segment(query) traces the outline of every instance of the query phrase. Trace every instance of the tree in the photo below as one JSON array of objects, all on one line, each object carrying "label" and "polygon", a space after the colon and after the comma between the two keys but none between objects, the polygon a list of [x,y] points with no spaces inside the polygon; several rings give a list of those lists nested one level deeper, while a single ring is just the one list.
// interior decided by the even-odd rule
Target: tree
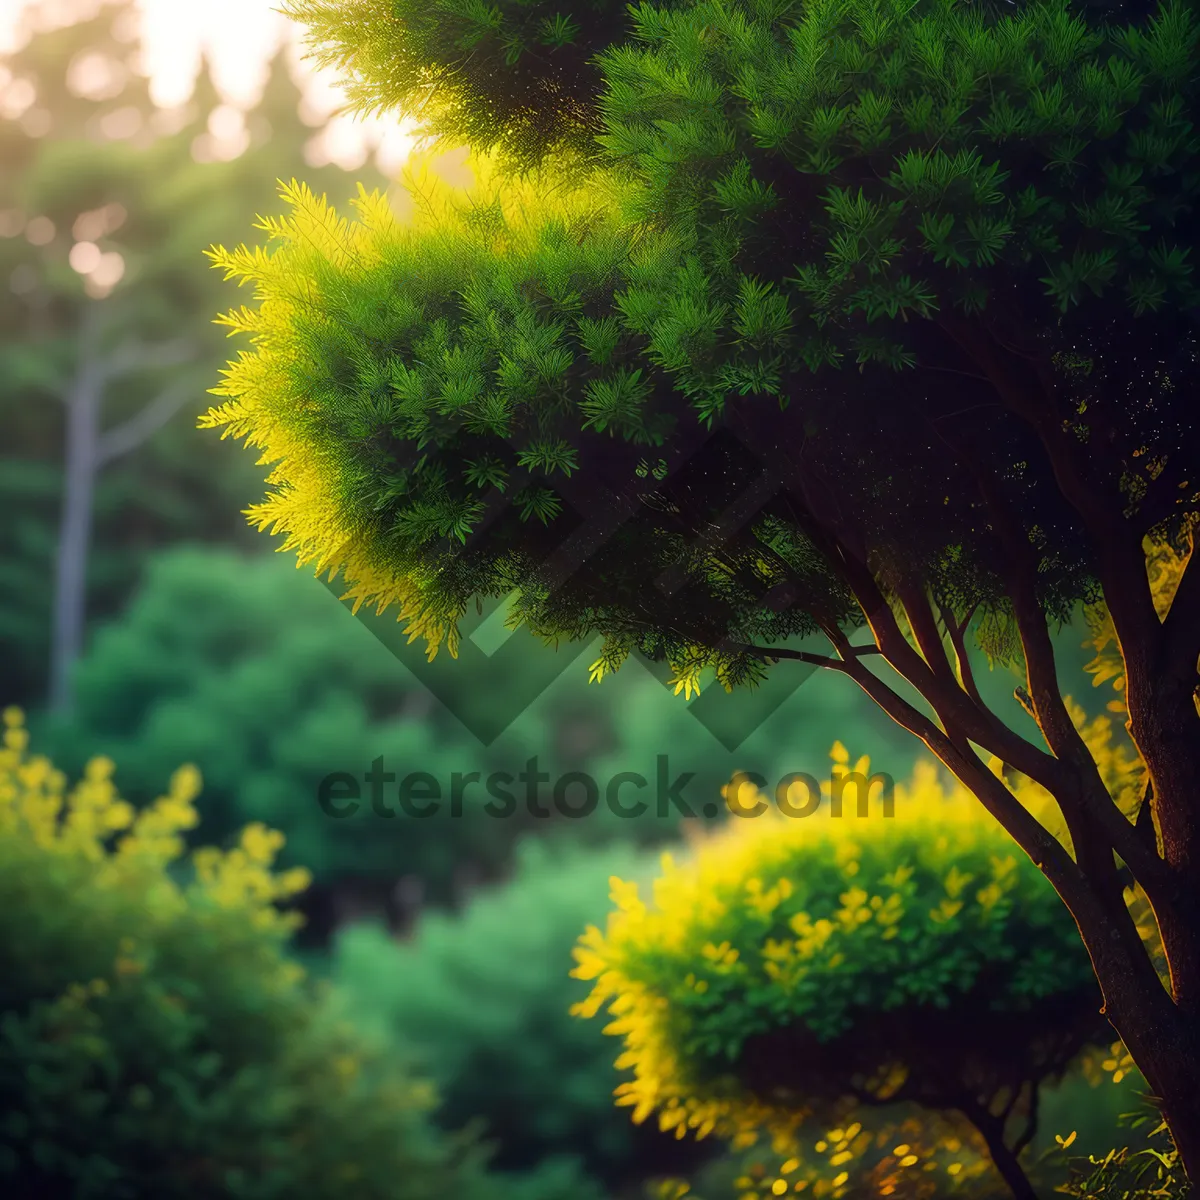
[{"label": "tree", "polygon": [[[0,485],[20,515],[2,550],[14,601],[5,604],[0,636],[12,643],[14,677],[6,680],[9,699],[41,699],[39,684],[48,667],[52,706],[63,712],[70,706],[70,673],[82,647],[89,604],[99,612],[136,574],[136,559],[164,533],[237,536],[226,515],[231,505],[251,499],[250,472],[215,454],[179,416],[185,404],[198,404],[220,354],[218,332],[197,330],[193,317],[212,308],[214,287],[195,245],[234,225],[245,205],[266,200],[263,166],[286,174],[298,168],[310,130],[298,119],[299,92],[281,55],[272,64],[264,94],[252,118],[256,162],[194,162],[193,147],[219,98],[203,64],[189,110],[173,121],[154,106],[133,58],[136,46],[116,35],[132,6],[108,5],[94,18],[35,36],[1,66],[35,97],[31,109],[42,125],[4,121],[6,174],[0,192],[4,239],[0,244],[0,266],[11,285],[0,299],[0,415],[5,449]],[[108,86],[80,95],[81,65],[108,73]],[[54,576],[52,603],[44,598],[46,571]]]},{"label": "tree", "polygon": [[[1049,879],[1076,921],[1103,991],[1104,1011],[1158,1097],[1190,1176],[1200,1175],[1200,713],[1200,556],[1195,555],[1200,435],[1190,410],[1197,383],[1192,211],[1200,178],[1194,129],[1200,24],[1190,0],[1105,14],[1042,0],[1002,13],[941,0],[714,1],[547,18],[538,31],[525,7],[386,5],[301,0],[290,7],[355,75],[360,98],[401,104],[423,89],[443,137],[545,124],[556,153],[526,165],[497,138],[466,208],[430,175],[411,221],[363,190],[353,224],[296,184],[283,192],[296,216],[264,223],[273,251],[213,249],[213,264],[256,285],[263,305],[225,318],[257,343],[231,366],[207,422],[262,448],[276,467],[255,522],[285,532],[302,559],[345,575],[348,596],[398,609],[411,634],[455,653],[455,623],[472,596],[517,593],[513,616],[551,642],[603,634],[599,679],[636,651],[672,664],[680,687],[753,685],[780,662],[816,663],[855,682],[967,785]],[[1115,804],[1061,694],[1050,630],[1083,603],[1104,605],[1120,652],[1130,735],[1149,773],[1145,797],[1132,812]],[[972,642],[992,659],[1024,661],[1025,730],[1001,720],[978,692]],[[1070,846],[1027,812],[987,756],[1045,787],[1060,807]],[[1123,898],[1131,875],[1149,897],[1170,969],[1161,980]],[[1169,592],[1152,592],[1146,551],[1167,546],[1181,563]],[[510,106],[494,66],[501,52],[519,63]],[[554,70],[599,45],[589,73]],[[584,105],[592,123],[555,118]]]},{"label": "tree", "polygon": [[[1012,855],[1005,831],[960,789],[946,792],[928,760],[893,797],[873,797],[869,759],[852,764],[839,742],[834,782],[816,796],[793,784],[773,812],[750,780],[734,778],[731,803],[742,818],[703,843],[689,862],[666,861],[647,904],[636,885],[613,880],[614,911],[604,933],[594,924],[579,942],[575,976],[597,981],[577,1013],[591,1017],[607,1006],[615,1018],[606,1031],[624,1037],[623,1061],[636,1075],[617,1091],[639,1122],[656,1110],[663,1128],[733,1136],[762,1127],[785,1138],[815,1114],[828,1126],[877,1125],[874,1108],[905,1103],[956,1114],[976,1130],[1012,1195],[1030,1200],[1037,1196],[1020,1159],[1037,1132],[1041,1089],[1061,1076],[1085,1047],[1108,1040],[1087,952],[1049,885],[1029,860]],[[878,804],[873,820],[852,821],[841,807],[851,800]]]},{"label": "tree", "polygon": [[[157,188],[165,172],[179,168],[161,153],[140,153],[126,142],[108,143],[86,136],[77,112],[59,120],[67,128],[53,139],[31,140],[30,150],[9,194],[9,233],[26,233],[13,270],[14,330],[20,321],[26,337],[6,347],[6,374],[26,385],[38,383],[59,398],[65,410],[64,486],[55,571],[50,703],[61,710],[69,706],[69,673],[81,646],[84,625],[85,585],[97,477],[104,467],[140,445],[195,392],[201,376],[184,372],[163,376],[163,370],[195,360],[200,345],[194,337],[128,340],[114,346],[114,328],[164,317],[167,329],[181,327],[179,311],[172,316],[170,304],[176,293],[186,304],[187,292],[179,287],[178,259],[187,253],[187,242],[171,244],[168,231],[194,206],[195,195],[178,194],[186,208],[147,216],[147,194]],[[117,425],[101,428],[105,393],[143,383],[145,371],[158,371],[147,398]],[[25,77],[47,102],[52,86],[44,55],[34,54],[33,70]],[[77,56],[61,56],[55,65],[66,75]],[[146,276],[136,290],[122,285],[127,270],[131,278]],[[117,311],[129,303],[146,305],[133,317]],[[75,49],[80,31],[71,32],[64,48]],[[136,233],[131,240],[127,223],[132,208]],[[92,53],[105,53],[99,37]]]}]

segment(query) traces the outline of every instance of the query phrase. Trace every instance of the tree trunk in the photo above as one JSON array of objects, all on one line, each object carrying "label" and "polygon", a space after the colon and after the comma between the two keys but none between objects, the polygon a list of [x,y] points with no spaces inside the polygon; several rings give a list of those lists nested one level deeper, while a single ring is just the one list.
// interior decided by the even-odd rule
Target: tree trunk
[{"label": "tree trunk", "polygon": [[96,361],[86,356],[66,398],[66,439],[64,459],[64,487],[57,552],[52,639],[49,709],[62,717],[69,714],[73,702],[71,674],[82,648],[86,617],[86,589],[102,399],[102,381]]},{"label": "tree trunk", "polygon": [[195,357],[197,345],[188,338],[150,345],[131,340],[106,357],[98,353],[102,302],[93,302],[84,309],[79,336],[80,358],[76,373],[64,400],[66,419],[64,462],[64,488],[57,553],[51,656],[49,708],[55,715],[68,716],[73,706],[72,671],[81,653],[86,625],[86,593],[96,480],[105,465],[139,446],[169,419],[193,392],[193,382],[187,378],[174,380],[130,419],[102,434],[101,421],[105,389],[113,379],[143,367],[181,365]]},{"label": "tree trunk", "polygon": [[1140,1014],[1122,1012],[1114,1022],[1135,1062],[1155,1091],[1189,1179],[1200,1183],[1200,715],[1197,710],[1197,651],[1200,644],[1200,601],[1196,533],[1185,571],[1162,626],[1153,626],[1154,639],[1131,638],[1120,646],[1125,667],[1128,732],[1149,772],[1153,824],[1167,874],[1165,882],[1142,882],[1154,912],[1170,976],[1171,1019],[1135,1047]]},{"label": "tree trunk", "polygon": [[1138,1006],[1131,1011],[1109,1012],[1109,1019],[1139,1070],[1147,1080],[1177,1148],[1185,1171],[1192,1182],[1200,1180],[1200,1025],[1177,1011],[1168,1022],[1162,1022]]},{"label": "tree trunk", "polygon": [[1018,1154],[1009,1147],[1004,1137],[1005,1121],[994,1115],[983,1105],[973,1099],[964,1098],[958,1105],[959,1110],[983,1137],[994,1165],[1016,1200],[1038,1200],[1038,1196],[1020,1163]]}]

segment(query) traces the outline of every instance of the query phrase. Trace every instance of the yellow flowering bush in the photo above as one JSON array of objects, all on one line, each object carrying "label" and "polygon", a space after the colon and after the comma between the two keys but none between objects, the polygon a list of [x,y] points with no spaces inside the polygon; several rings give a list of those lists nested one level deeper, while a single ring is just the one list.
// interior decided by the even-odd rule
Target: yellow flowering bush
[{"label": "yellow flowering bush", "polygon": [[190,766],[177,771],[158,802],[136,813],[113,789],[111,761],[94,759],[74,787],[47,759],[29,754],[21,712],[8,709],[0,757],[0,1194],[16,1196],[191,1198],[375,1197],[408,1200],[494,1196],[460,1149],[432,1135],[425,1115],[434,1098],[427,1087],[398,1074],[379,1050],[339,1019],[333,1000],[316,998],[284,951],[294,920],[275,905],[306,885],[306,872],[271,870],[282,837],[260,825],[250,825],[232,851],[202,849],[185,858],[182,833],[195,825],[199,774]]},{"label": "yellow flowering bush", "polygon": [[[666,855],[649,903],[633,885],[614,878],[608,930],[589,927],[576,949],[576,976],[594,981],[591,995],[575,1012],[591,1017],[607,1006],[613,1018],[606,1031],[624,1038],[625,1050],[616,1064],[634,1072],[618,1089],[617,1104],[632,1106],[635,1122],[656,1112],[662,1128],[724,1136],[746,1146],[764,1129],[786,1150],[807,1118],[838,1120],[856,1105],[905,1102],[968,1113],[977,1101],[1018,1094],[1017,1112],[1042,1080],[1057,1075],[1087,1044],[1111,1040],[1088,957],[1054,890],[973,797],[958,786],[948,787],[928,762],[895,789],[894,816],[830,818],[826,784],[823,807],[807,819],[788,818],[771,804],[754,819],[734,818],[681,865]],[[743,813],[763,799],[747,781],[734,779],[725,795]],[[834,775],[871,775],[867,758],[852,765],[841,744],[834,746]],[[1017,787],[1025,803],[1039,806],[1050,799],[1031,787]],[[842,1162],[849,1164],[857,1152],[847,1145]]]}]

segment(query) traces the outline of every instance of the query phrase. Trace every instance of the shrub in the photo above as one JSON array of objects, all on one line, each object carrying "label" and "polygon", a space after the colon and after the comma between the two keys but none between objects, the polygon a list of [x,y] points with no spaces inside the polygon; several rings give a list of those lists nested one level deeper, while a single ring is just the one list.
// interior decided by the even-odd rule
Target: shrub
[{"label": "shrub", "polygon": [[[961,1113],[981,1132],[1001,1172],[1022,1181],[1017,1156],[1035,1132],[1037,1087],[1060,1074],[1086,1045],[1110,1038],[1087,953],[1056,895],[1031,862],[1014,850],[1003,829],[960,789],[945,791],[932,764],[922,764],[909,787],[896,787],[893,817],[793,820],[771,807],[753,820],[736,820],[679,867],[667,858],[650,907],[639,898],[637,885],[615,881],[607,934],[591,926],[577,949],[576,976],[597,981],[578,1013],[593,1016],[606,1002],[616,1018],[607,1031],[624,1036],[626,1051],[617,1064],[635,1069],[618,1102],[633,1106],[635,1122],[657,1111],[661,1128],[742,1137],[764,1128],[786,1143],[807,1117],[840,1120],[860,1105],[906,1102]],[[742,780],[726,795],[743,809],[762,798]],[[842,775],[850,768],[841,745],[833,751]],[[1011,1123],[1024,1116],[1024,1127],[1010,1146]],[[865,758],[852,768],[865,779],[871,768]]]},{"label": "shrub", "polygon": [[509,883],[480,892],[461,915],[426,913],[411,940],[397,943],[378,927],[364,924],[342,930],[334,943],[332,976],[366,1020],[389,1032],[410,1062],[433,1077],[442,1097],[441,1120],[452,1128],[480,1116],[486,1137],[497,1139],[496,1166],[522,1167],[548,1156],[579,1154],[590,1173],[614,1186],[654,1170],[671,1170],[697,1162],[698,1154],[651,1129],[637,1129],[612,1099],[622,1077],[613,1066],[613,1047],[597,1027],[572,1019],[569,1007],[586,996],[587,988],[570,978],[571,948],[580,931],[604,911],[609,878],[618,872],[649,877],[653,861],[631,846],[585,849],[531,839],[519,845],[517,872]]},{"label": "shrub", "polygon": [[115,793],[109,760],[95,759],[73,789],[46,758],[30,756],[20,713],[9,709],[0,761],[0,1192],[18,1197],[281,1200],[294,1196],[394,1200],[490,1200],[522,1194],[530,1200],[568,1200],[561,1179],[532,1180],[523,1194],[484,1174],[476,1147],[434,1132],[427,1120],[433,1090],[400,1070],[381,1048],[346,1023],[333,994],[317,1000],[284,949],[294,921],[274,906],[307,882],[300,869],[276,874],[271,863],[282,839],[260,825],[247,826],[236,849],[201,849],[184,859],[182,833],[195,824],[198,775],[192,768],[175,772],[168,793],[139,814]]},{"label": "shrub", "polygon": [[[330,819],[316,801],[320,780],[341,770],[361,778],[378,756],[399,779],[413,770],[432,773],[447,794],[454,773],[503,768],[519,770],[535,752],[543,769],[554,768],[556,728],[580,717],[577,705],[544,703],[491,750],[482,745],[313,578],[303,576],[279,558],[184,546],[152,560],[144,586],[121,618],[101,628],[77,672],[77,712],[72,723],[42,730],[56,760],[75,771],[101,747],[119,763],[117,783],[136,807],[152,801],[160,782],[179,762],[194,762],[205,776],[198,838],[220,844],[249,821],[260,821],[286,834],[285,865],[306,864],[320,885],[350,877],[386,889],[405,874],[420,875],[430,900],[449,899],[455,866],[470,864],[484,877],[506,870],[513,841],[522,830],[550,827],[580,836],[580,821],[541,821],[521,809],[499,822],[478,811],[490,799],[481,788],[466,790],[462,820],[442,814],[415,820],[397,808],[395,783],[387,788],[394,820],[373,816],[365,784],[360,812],[343,820]],[[583,822],[590,837],[664,837],[667,822],[649,821]],[[587,715],[599,729],[600,749],[612,736],[595,703]],[[586,752],[574,756],[573,766],[586,765]]]}]

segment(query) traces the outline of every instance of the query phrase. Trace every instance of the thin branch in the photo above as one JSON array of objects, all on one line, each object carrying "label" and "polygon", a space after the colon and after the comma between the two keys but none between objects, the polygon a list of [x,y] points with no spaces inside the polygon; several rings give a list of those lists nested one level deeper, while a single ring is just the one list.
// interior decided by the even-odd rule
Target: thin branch
[{"label": "thin branch", "polygon": [[136,338],[130,338],[120,344],[105,360],[102,367],[102,380],[106,383],[141,369],[161,368],[182,365],[194,359],[200,348],[194,338],[181,337],[162,342],[148,343]]},{"label": "thin branch", "polygon": [[[844,659],[815,654],[782,647],[762,647],[740,643],[730,643],[727,648],[734,652],[746,653],[760,658],[780,660],[784,659],[798,661],[818,666],[826,669],[843,670],[845,663]],[[876,645],[850,647],[851,657],[882,653]]]},{"label": "thin branch", "polygon": [[978,601],[968,611],[961,623],[954,620],[952,613],[938,605],[938,613],[946,629],[956,655],[960,684],[982,710],[987,708],[978,689],[970,662],[964,636],[979,605]]},{"label": "thin branch", "polygon": [[1002,1121],[1006,1121],[1012,1112],[1020,1098],[1024,1085],[1024,1081],[1016,1086],[1009,1085],[1009,1096],[997,1115]]},{"label": "thin branch", "polygon": [[98,440],[95,461],[98,469],[139,446],[170,420],[196,391],[196,383],[191,380],[178,380],[162,390],[132,417],[103,433]]},{"label": "thin branch", "polygon": [[1012,1147],[1014,1155],[1019,1157],[1036,1135],[1039,1117],[1039,1110],[1040,1092],[1036,1081],[1032,1079],[1029,1083],[1030,1089],[1030,1097],[1025,1128]]}]

